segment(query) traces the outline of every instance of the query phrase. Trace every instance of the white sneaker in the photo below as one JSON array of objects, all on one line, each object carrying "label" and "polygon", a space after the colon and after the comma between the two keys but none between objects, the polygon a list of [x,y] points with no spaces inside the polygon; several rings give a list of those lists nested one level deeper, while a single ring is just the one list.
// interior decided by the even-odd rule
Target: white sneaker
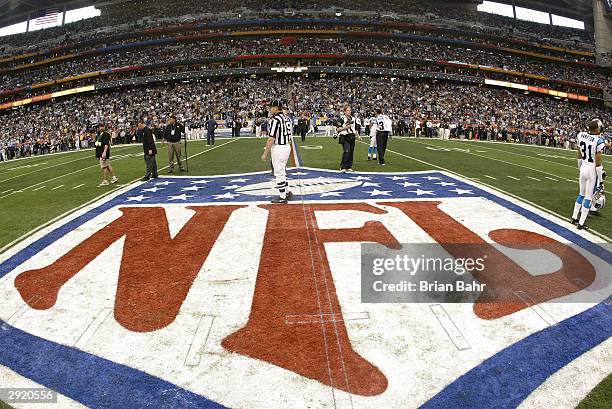
[{"label": "white sneaker", "polygon": [[355,169],[354,171],[351,167],[351,169],[348,169],[347,172],[355,172]]},{"label": "white sneaker", "polygon": [[112,176],[114,177],[112,178],[110,183],[114,184],[115,183],[119,180],[118,179],[116,176]]},{"label": "white sneaker", "polygon": [[104,180],[97,186],[99,187],[104,186],[108,186],[109,184],[110,183],[106,180]]}]

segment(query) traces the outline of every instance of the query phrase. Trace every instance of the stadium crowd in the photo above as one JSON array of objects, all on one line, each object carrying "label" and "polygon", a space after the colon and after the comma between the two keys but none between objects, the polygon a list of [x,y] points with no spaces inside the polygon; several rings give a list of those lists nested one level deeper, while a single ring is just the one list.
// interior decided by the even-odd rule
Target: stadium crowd
[{"label": "stadium crowd", "polygon": [[[14,72],[0,76],[0,91],[24,87],[53,79],[58,79],[104,69],[153,63],[166,63],[188,61],[198,58],[260,54],[329,53],[346,54],[358,54],[376,56],[390,56],[435,61],[440,60],[461,62],[549,76],[553,79],[577,82],[602,87],[609,87],[612,82],[612,75],[585,67],[573,66],[550,62],[541,62],[521,56],[483,50],[453,47],[441,44],[425,42],[371,41],[359,41],[348,39],[299,38],[287,45],[277,39],[270,38],[253,40],[249,39],[214,42],[190,43],[161,47],[138,48],[116,53],[94,56],[86,59],[66,61],[32,70]],[[465,75],[474,75],[483,74],[472,70]],[[483,73],[491,78],[491,73]]]},{"label": "stadium crowd", "polygon": [[[91,40],[80,42],[74,42],[72,47],[67,49],[56,49],[52,52],[40,55],[34,55],[27,58],[6,61],[0,63],[5,69],[77,52],[91,52],[109,45],[124,45],[145,40],[152,41],[164,39],[174,35],[183,36],[202,34],[205,30],[195,28],[184,22],[179,22],[169,28],[175,31],[163,32],[140,29],[124,33],[112,31],[101,33]],[[431,24],[421,25],[421,29],[404,26],[400,30],[402,34],[423,35],[430,35],[443,40],[447,39],[460,40],[478,43],[487,48],[502,48],[506,47],[526,51],[534,51],[540,54],[560,57],[570,61],[576,61],[595,62],[595,57],[591,55],[584,55],[567,52],[564,48],[552,47],[540,47],[534,48],[537,43],[533,42],[520,41],[509,42],[510,38],[506,36],[490,35],[484,35],[469,28],[460,29],[456,27],[442,27],[431,32]],[[278,24],[272,23],[265,25],[261,21],[291,21],[296,18],[305,19],[296,25],[288,26],[297,29],[328,29],[329,25],[323,24],[320,20],[332,20],[342,22],[342,18],[337,18],[333,12],[323,16],[319,12],[304,10],[290,15],[259,11],[251,13],[241,19],[234,17],[225,22],[229,23],[244,22],[245,26],[241,26],[243,30],[249,31],[266,30],[278,28]],[[378,23],[394,23],[398,22],[387,17],[371,17],[367,15],[357,15],[346,21],[354,21]],[[370,26],[361,26],[359,30],[367,30],[397,32],[390,27]],[[215,28],[209,29],[215,33],[221,33],[228,30],[235,30],[235,26],[230,25],[229,28]],[[224,21],[220,16],[209,16],[206,20],[212,22]],[[355,29],[348,25],[341,28],[351,31]],[[248,21],[257,21],[249,25]],[[183,27],[180,31],[177,27]]]},{"label": "stadium crowd", "polygon": [[[232,14],[238,16],[256,10],[290,10],[296,14],[311,10],[330,10],[335,18],[343,18],[335,14],[334,10],[344,10],[367,11],[372,10],[372,3],[364,0],[336,0],[327,4],[322,4],[316,0],[290,0],[286,1],[270,0],[210,0],[174,1],[136,0],[100,6],[102,13],[100,17],[84,20],[59,27],[10,36],[3,39],[4,46],[0,46],[0,54],[12,54],[17,49],[36,51],[49,48],[49,44],[68,43],[93,39],[100,36],[101,32],[117,34],[131,32],[138,28],[153,28],[176,24],[168,17],[198,16],[197,21],[204,21],[208,18],[202,13],[221,13],[226,19]],[[460,8],[455,5],[422,0],[392,0],[385,3],[384,13],[377,9],[372,18],[378,20],[393,18],[400,18],[404,21],[411,21],[410,17],[427,17],[429,23],[437,24],[440,18],[457,22],[470,22],[471,29],[479,32],[515,35],[545,44],[549,37],[563,40],[574,39],[584,43],[592,44],[593,40],[586,31],[571,28],[534,23],[486,13]]]},{"label": "stadium crowd", "polygon": [[345,77],[307,78],[272,77],[267,80],[247,78],[231,78],[214,82],[197,82],[161,85],[145,88],[123,89],[74,97],[0,112],[0,117],[5,125],[0,131],[0,144],[1,156],[8,159],[22,156],[91,146],[96,123],[108,121],[115,143],[131,143],[136,135],[136,123],[139,117],[144,117],[154,126],[160,126],[173,112],[191,127],[199,127],[211,116],[220,121],[239,120],[240,124],[251,126],[266,115],[266,104],[289,89],[295,97],[290,103],[296,118],[304,114],[315,123],[337,118],[343,105],[349,102],[358,118],[369,118],[378,107],[384,107],[394,121],[397,134],[414,134],[413,129],[423,136],[437,136],[433,129],[452,129],[451,136],[514,140],[518,142],[534,143],[546,140],[546,144],[563,145],[583,129],[588,120],[598,116],[606,124],[612,123],[612,112],[587,105],[556,100],[549,97],[530,96],[494,88],[462,85],[447,82],[365,77]]},{"label": "stadium crowd", "polygon": [[[314,128],[338,117],[343,103],[352,103],[355,114],[364,119],[383,106],[393,119],[396,134],[497,139],[565,146],[590,118],[599,117],[608,125],[612,120],[612,112],[594,106],[493,88],[437,81],[421,81],[368,77],[338,77],[318,78],[303,76],[289,78],[273,77],[264,82],[260,79],[232,78],[210,82],[197,81],[113,90],[72,97],[0,111],[0,116],[6,125],[0,131],[0,160],[91,146],[98,122],[109,122],[114,143],[130,143],[137,137],[136,120],[143,115],[153,126],[160,126],[174,112],[191,127],[199,127],[211,117],[228,124],[237,123],[251,126],[262,120],[267,102],[290,89],[295,98],[291,103],[295,118],[309,117]],[[0,55],[47,49],[51,46],[93,40],[84,49],[139,41],[134,35],[104,44],[104,38],[145,29],[211,20],[218,21],[245,18],[279,18],[278,11],[284,11],[283,18],[310,17],[354,19],[353,11],[361,11],[358,20],[426,23],[463,31],[441,31],[433,34],[441,40],[447,38],[485,43],[491,46],[508,46],[498,37],[483,38],[480,34],[521,38],[545,44],[549,38],[574,41],[573,49],[593,41],[586,31],[527,22],[476,11],[451,4],[420,0],[389,0],[384,9],[371,12],[372,4],[365,0],[336,0],[325,5],[316,0],[207,0],[177,1],[136,0],[102,5],[102,16],[55,28],[1,38]],[[103,76],[105,81],[201,69],[206,63],[180,64],[201,58],[264,54],[334,54],[408,58],[416,60],[400,64],[357,60],[340,62],[344,66],[379,66],[444,72],[512,81],[516,76],[426,63],[441,60],[479,65],[547,76],[554,80],[571,81],[600,87],[612,92],[612,78],[609,72],[582,66],[549,62],[511,53],[431,42],[341,38],[313,38],[244,38],[211,42],[196,42],[131,49],[66,61],[0,75],[0,92],[99,70],[154,63],[169,64],[155,69]],[[601,92],[520,77],[520,82],[600,97]],[[280,61],[252,61],[216,64],[207,68],[279,65]],[[55,90],[90,84],[98,79],[90,78],[48,87]],[[338,65],[337,61],[321,60],[297,62],[304,65]],[[50,57],[46,56],[2,64],[5,68]],[[566,54],[562,58],[589,61],[593,58]],[[21,97],[37,95],[46,89],[22,92]],[[5,95],[0,102],[16,100],[16,95]],[[146,38],[165,38],[167,34],[160,33]],[[513,44],[514,48],[528,49],[532,46]],[[553,55],[563,51],[539,51]]]}]

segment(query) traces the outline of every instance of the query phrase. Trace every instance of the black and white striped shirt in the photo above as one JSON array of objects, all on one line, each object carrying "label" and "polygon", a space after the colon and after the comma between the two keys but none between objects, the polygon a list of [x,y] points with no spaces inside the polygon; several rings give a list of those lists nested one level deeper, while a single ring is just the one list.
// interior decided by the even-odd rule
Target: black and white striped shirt
[{"label": "black and white striped shirt", "polygon": [[269,122],[269,130],[270,128],[269,137],[275,138],[275,145],[286,145],[291,144],[292,140],[293,128],[293,124],[291,120],[283,113],[279,112],[272,117]]}]

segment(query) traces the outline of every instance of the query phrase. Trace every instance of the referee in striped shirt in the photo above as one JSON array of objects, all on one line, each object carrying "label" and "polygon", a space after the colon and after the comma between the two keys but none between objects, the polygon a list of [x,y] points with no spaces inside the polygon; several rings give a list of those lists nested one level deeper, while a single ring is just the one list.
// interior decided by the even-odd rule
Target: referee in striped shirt
[{"label": "referee in striped shirt", "polygon": [[269,110],[272,117],[269,121],[269,136],[264,151],[261,158],[264,162],[268,162],[268,155],[271,153],[272,164],[276,181],[276,186],[279,192],[279,197],[272,200],[275,204],[286,203],[292,197],[292,193],[288,189],[288,183],[286,175],[286,167],[291,151],[293,127],[293,123],[282,111],[283,105],[280,100],[274,100],[270,105]]}]

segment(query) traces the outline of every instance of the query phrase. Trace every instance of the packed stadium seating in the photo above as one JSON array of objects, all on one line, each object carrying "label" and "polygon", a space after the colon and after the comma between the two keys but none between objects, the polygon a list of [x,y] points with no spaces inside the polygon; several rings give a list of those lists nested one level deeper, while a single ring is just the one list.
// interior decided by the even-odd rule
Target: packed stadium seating
[{"label": "packed stadium seating", "polygon": [[[52,64],[47,64],[8,72],[3,75],[0,87],[0,96],[17,94],[16,90],[52,80],[58,80],[93,72],[154,63],[168,63],[168,68],[175,69],[185,65],[185,61],[206,57],[282,54],[347,54],[367,56],[373,59],[380,57],[390,57],[409,58],[411,65],[431,66],[431,61],[450,61],[496,68],[495,74],[481,70],[480,74],[490,75],[503,74],[504,79],[510,80],[513,72],[524,72],[557,80],[577,83],[573,88],[588,88],[597,87],[599,91],[610,83],[610,75],[586,66],[544,62],[524,56],[490,50],[449,45],[444,38],[437,38],[442,42],[408,42],[400,37],[396,40],[389,40],[387,35],[375,39],[375,35],[364,41],[362,32],[353,32],[354,37],[341,37],[334,39],[322,39],[315,36],[320,32],[323,36],[327,31],[310,29],[308,33],[288,33],[289,36],[304,35],[298,41],[293,38],[287,43],[279,42],[277,38],[261,38],[254,40],[248,37],[231,36],[223,41],[186,43],[177,42],[149,47],[131,47],[133,43],[125,44],[124,48],[112,52],[84,55],[77,59],[68,59]],[[453,69],[448,65],[437,65],[438,69]],[[479,75],[478,70],[473,70],[466,75]],[[500,73],[499,68],[510,72]],[[579,87],[579,83],[589,87]]]},{"label": "packed stadium seating", "polygon": [[[330,77],[318,79],[275,78],[262,83],[261,79],[228,79],[215,82],[195,82],[177,85],[170,84],[99,93],[11,111],[2,117],[8,126],[2,130],[7,148],[28,141],[26,145],[47,144],[50,151],[71,147],[76,136],[86,140],[92,137],[92,125],[104,121],[110,123],[117,136],[123,133],[133,136],[137,119],[143,115],[154,125],[162,125],[172,113],[180,113],[180,118],[197,127],[210,115],[223,119],[237,114],[246,123],[254,123],[256,114],[265,110],[266,103],[290,87],[295,95],[294,110],[312,115],[337,118],[344,103],[351,103],[360,117],[371,116],[383,100],[395,121],[405,121],[412,129],[415,121],[429,121],[451,128],[475,129],[479,128],[507,133],[522,141],[528,141],[529,136],[543,133],[557,137],[560,144],[572,136],[590,118],[599,117],[608,123],[612,120],[612,113],[608,110],[584,106],[576,109],[575,103],[564,102],[546,97],[534,97],[488,88],[450,83],[395,79],[390,84],[388,79],[365,77]],[[130,137],[121,142],[130,142]]]},{"label": "packed stadium seating", "polygon": [[[221,118],[237,114],[252,121],[263,105],[290,83],[296,93],[294,110],[321,117],[337,116],[340,103],[351,102],[362,117],[371,113],[379,104],[386,104],[396,121],[430,120],[446,125],[518,130],[520,137],[544,131],[565,138],[577,132],[587,118],[612,119],[610,111],[603,108],[603,95],[612,85],[611,69],[596,66],[591,39],[585,31],[531,23],[419,0],[387,2],[386,11],[374,10],[368,2],[339,0],[323,7],[314,1],[224,1],[160,2],[143,0],[103,6],[101,16],[57,28],[5,37],[0,50],[0,115],[9,126],[0,131],[0,148],[32,152],[33,145],[43,145],[55,150],[69,148],[75,138],[84,139],[91,124],[105,118],[119,131],[129,132],[138,116],[161,119],[174,112],[181,114],[186,121],[196,125],[210,115]],[[277,72],[293,66],[371,70],[327,80],[323,72],[285,77]],[[264,73],[262,67],[278,75],[266,76],[266,84],[242,77]],[[178,86],[165,84],[178,78],[185,82]],[[399,70],[399,78],[389,81],[394,74],[391,70]],[[484,87],[485,82],[507,89]],[[557,98],[543,97],[526,94],[549,94]],[[220,78],[209,78],[216,69]]]},{"label": "packed stadium seating", "polygon": [[[431,23],[436,24],[437,20],[444,19],[464,24],[468,21],[473,30],[493,33],[498,32],[512,33],[520,38],[536,39],[541,42],[576,39],[576,43],[592,44],[592,39],[585,31],[555,26],[551,27],[495,15],[459,9],[450,3],[446,5],[424,0],[397,0],[385,2],[385,10],[372,10],[371,2],[363,1],[339,0],[324,5],[312,0],[275,1],[271,0],[229,1],[218,1],[196,0],[188,2],[160,2],[152,0],[139,0],[102,6],[102,16],[92,20],[86,20],[63,27],[10,37],[4,44],[11,47],[22,47],[31,50],[44,48],[46,41],[63,41],[76,39],[91,39],[100,34],[91,32],[113,26],[112,33],[132,32],[134,27],[160,27],[172,25],[172,17],[201,16],[211,12],[225,20],[228,16],[246,15],[253,10],[277,11],[282,10],[294,16],[311,10],[333,12],[346,12],[347,10],[370,11],[369,15],[378,20],[382,18],[413,17],[415,21],[421,21],[424,15]],[[155,19],[165,19],[160,22]],[[209,15],[206,19],[214,18]]]}]

